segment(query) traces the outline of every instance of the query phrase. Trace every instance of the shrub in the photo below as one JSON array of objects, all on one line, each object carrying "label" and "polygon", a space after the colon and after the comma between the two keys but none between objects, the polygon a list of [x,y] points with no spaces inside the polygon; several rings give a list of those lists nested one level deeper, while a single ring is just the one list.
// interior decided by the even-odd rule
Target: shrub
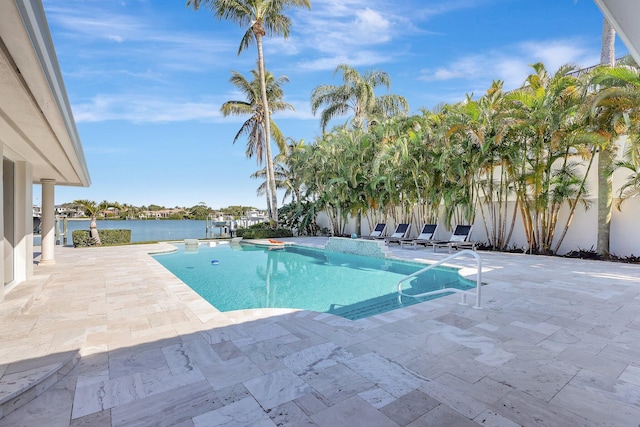
[{"label": "shrub", "polygon": [[293,237],[293,232],[289,229],[281,228],[275,229],[267,226],[263,226],[255,227],[257,226],[252,226],[248,228],[241,228],[236,231],[236,235],[245,239],[255,239],[276,238]]},{"label": "shrub", "polygon": [[[100,239],[103,246],[120,245],[131,243],[131,229],[107,229],[105,230],[99,230]],[[90,230],[76,230],[72,232],[72,239],[74,247],[80,247],[95,246],[95,243],[90,236]]]}]

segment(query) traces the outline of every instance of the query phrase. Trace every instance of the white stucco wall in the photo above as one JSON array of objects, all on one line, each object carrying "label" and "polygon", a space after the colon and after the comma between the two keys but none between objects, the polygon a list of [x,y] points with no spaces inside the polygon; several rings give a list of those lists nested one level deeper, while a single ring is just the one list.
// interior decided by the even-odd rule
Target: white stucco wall
[{"label": "white stucco wall", "polygon": [[[618,191],[630,174],[629,170],[619,169],[613,174],[613,210],[611,222],[610,253],[622,257],[631,255],[640,256],[640,198],[631,198],[623,203],[620,210],[616,208]],[[586,212],[581,205],[577,207],[569,229],[558,250],[558,254],[562,255],[573,250],[595,250],[597,245],[597,156],[596,154],[587,179],[588,199],[591,205]],[[510,241],[509,247],[528,247],[519,211],[516,215],[516,225]],[[476,241],[483,242],[487,241],[485,228],[479,211],[475,219],[471,239]],[[569,214],[569,207],[565,205],[561,211],[555,236],[554,245],[560,237]],[[453,231],[445,229],[440,220],[435,238],[440,239],[448,239]],[[318,216],[318,225],[331,229],[329,220],[325,213]],[[617,157],[621,159],[627,142],[625,138],[619,138]],[[369,225],[364,215],[362,225],[362,235],[368,235],[375,224]],[[355,219],[351,218],[344,234],[350,234],[355,232]],[[412,224],[412,236],[417,235],[422,224]],[[395,223],[387,222],[387,234],[391,233],[395,227]],[[588,163],[585,159],[583,171]]]}]

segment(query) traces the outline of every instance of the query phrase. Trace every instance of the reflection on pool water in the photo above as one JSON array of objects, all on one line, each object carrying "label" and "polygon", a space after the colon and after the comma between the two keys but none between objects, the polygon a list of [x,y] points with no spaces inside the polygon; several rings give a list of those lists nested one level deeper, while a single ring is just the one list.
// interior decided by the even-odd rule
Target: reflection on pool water
[{"label": "reflection on pool water", "polygon": [[[381,258],[374,258],[296,246],[274,249],[249,245],[218,245],[211,247],[205,243],[194,249],[179,245],[176,252],[154,256],[154,258],[220,311],[228,311],[252,308],[296,308],[330,313],[354,320],[393,310],[400,307],[439,297],[447,294],[423,298],[403,298],[399,302],[397,292],[397,284],[400,279],[425,267],[425,265]],[[443,268],[434,268],[406,282],[402,287],[405,293],[414,295],[445,288],[472,289],[476,284],[460,277],[455,269]]]}]

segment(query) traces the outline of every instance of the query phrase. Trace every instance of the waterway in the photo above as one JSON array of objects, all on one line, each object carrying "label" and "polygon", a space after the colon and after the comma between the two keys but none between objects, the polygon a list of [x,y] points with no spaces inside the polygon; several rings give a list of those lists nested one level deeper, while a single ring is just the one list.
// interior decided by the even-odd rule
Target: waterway
[{"label": "waterway", "polygon": [[[131,229],[131,243],[138,242],[180,240],[188,238],[203,238],[207,237],[206,220],[97,220],[97,224],[98,230],[113,229]],[[72,244],[72,232],[75,230],[89,230],[90,220],[67,220],[67,244]],[[213,237],[217,237],[221,234],[219,229],[214,229],[214,233]],[[39,244],[40,236],[34,236],[34,244]],[[59,230],[63,230],[62,222],[57,226]]]}]

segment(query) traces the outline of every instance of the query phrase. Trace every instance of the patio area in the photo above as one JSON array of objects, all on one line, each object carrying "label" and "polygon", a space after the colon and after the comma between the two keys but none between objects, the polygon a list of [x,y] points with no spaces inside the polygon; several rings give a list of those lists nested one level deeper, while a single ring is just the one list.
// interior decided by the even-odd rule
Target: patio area
[{"label": "patio area", "polygon": [[[521,426],[637,426],[640,421],[640,266],[528,255],[479,252],[484,264],[482,310],[459,305],[460,296],[453,295],[357,321],[309,311],[267,309],[220,313],[147,254],[168,250],[169,244],[78,249],[55,247],[56,265],[36,265],[34,278],[9,292],[0,306],[0,426],[281,426]],[[434,262],[449,255],[426,249],[402,249],[395,245],[390,248],[393,257]],[[319,247],[327,243],[324,238],[282,239]],[[451,265],[474,267],[474,258],[458,258]]]}]

